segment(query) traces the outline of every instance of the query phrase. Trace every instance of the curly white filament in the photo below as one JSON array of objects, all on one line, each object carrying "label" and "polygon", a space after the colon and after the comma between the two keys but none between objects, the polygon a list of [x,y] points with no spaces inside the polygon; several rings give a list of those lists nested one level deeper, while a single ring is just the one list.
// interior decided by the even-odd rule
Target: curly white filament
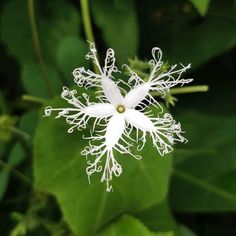
[{"label": "curly white filament", "polygon": [[[93,123],[89,137],[82,137],[88,140],[88,144],[81,153],[89,159],[86,171],[89,178],[93,173],[103,171],[101,181],[106,183],[106,190],[111,192],[112,188],[110,182],[113,176],[119,177],[122,172],[122,168],[113,155],[115,150],[122,154],[129,154],[138,160],[142,157],[132,154],[131,147],[136,145],[139,152],[144,147],[148,137],[153,143],[153,145],[162,156],[172,151],[175,142],[186,142],[187,140],[182,136],[181,125],[174,120],[171,115],[167,113],[160,117],[151,111],[145,112],[146,108],[151,106],[155,109],[161,107],[151,95],[150,92],[157,91],[164,95],[173,86],[186,84],[192,81],[192,79],[181,79],[181,74],[190,68],[190,64],[179,69],[176,69],[176,65],[172,66],[168,71],[159,72],[162,65],[162,52],[158,47],[152,50],[153,59],[149,61],[152,66],[151,72],[148,81],[144,81],[129,68],[130,78],[128,82],[118,80],[115,83],[114,73],[118,71],[115,62],[114,53],[113,49],[108,49],[106,54],[105,63],[103,67],[99,64],[97,57],[97,52],[94,43],[90,43],[90,51],[86,56],[87,59],[92,59],[93,63],[98,67],[100,74],[95,73],[82,67],[74,70],[73,72],[75,84],[86,88],[95,87],[99,89],[96,93],[97,102],[91,102],[89,97],[86,93],[76,97],[76,90],[70,90],[64,86],[61,97],[74,107],[68,108],[59,108],[45,107],[45,116],[50,116],[52,112],[57,112],[56,118],[63,117],[70,126],[67,132],[71,133],[76,129],[80,130],[86,128],[88,121],[93,118]],[[130,90],[127,92],[120,86],[121,82]],[[131,137],[136,131],[136,138]],[[95,158],[91,162],[91,157]]]}]

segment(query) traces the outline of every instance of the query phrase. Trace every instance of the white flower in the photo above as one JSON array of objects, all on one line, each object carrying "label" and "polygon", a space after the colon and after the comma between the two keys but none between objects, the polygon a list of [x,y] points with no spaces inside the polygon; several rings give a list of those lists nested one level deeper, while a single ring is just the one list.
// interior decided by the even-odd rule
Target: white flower
[{"label": "white flower", "polygon": [[[187,141],[181,134],[181,128],[180,123],[176,123],[173,119],[171,115],[167,113],[160,117],[154,114],[152,110],[144,111],[147,107],[157,104],[156,100],[150,94],[151,91],[157,91],[164,95],[169,89],[177,84],[183,84],[192,81],[180,79],[181,74],[190,66],[174,71],[176,66],[172,66],[170,70],[162,72],[157,77],[157,72],[162,65],[161,58],[161,50],[157,48],[152,49],[153,58],[150,62],[153,67],[149,78],[147,82],[138,77],[130,68],[129,70],[131,75],[128,82],[120,81],[114,82],[112,72],[119,72],[115,66],[114,50],[108,49],[103,69],[98,62],[94,44],[91,44],[91,51],[86,58],[91,58],[98,68],[101,74],[96,74],[92,71],[81,68],[76,69],[73,73],[76,83],[80,86],[91,87],[95,87],[99,89],[96,93],[100,93],[96,96],[98,103],[90,102],[89,97],[85,94],[77,98],[75,89],[71,91],[66,87],[64,87],[61,96],[75,107],[71,108],[55,108],[49,107],[45,108],[45,115],[49,116],[52,111],[58,111],[56,118],[63,117],[70,126],[68,132],[72,132],[76,128],[80,130],[86,127],[89,120],[93,117],[93,126],[91,130],[91,136],[82,138],[88,139],[88,145],[82,152],[83,155],[89,156],[96,156],[94,161],[88,161],[88,166],[86,170],[89,177],[95,172],[103,171],[101,182],[106,181],[108,191],[112,190],[111,182],[113,175],[118,176],[122,173],[122,168],[115,158],[113,153],[114,149],[123,154],[127,153],[138,159],[142,158],[131,153],[131,148],[136,143],[138,151],[144,147],[148,136],[152,141],[154,146],[161,156],[173,150],[173,144],[177,141],[183,142]],[[125,88],[129,88],[129,93],[120,86],[121,82]],[[158,52],[158,60],[154,56]],[[134,139],[133,135],[134,131],[136,134]],[[177,78],[172,77],[177,74]],[[85,99],[85,102],[80,102]]]}]

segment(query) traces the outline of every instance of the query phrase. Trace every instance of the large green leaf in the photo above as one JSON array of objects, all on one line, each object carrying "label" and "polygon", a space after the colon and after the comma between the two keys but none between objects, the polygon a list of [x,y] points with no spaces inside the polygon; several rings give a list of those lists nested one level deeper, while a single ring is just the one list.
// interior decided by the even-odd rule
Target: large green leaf
[{"label": "large green leaf", "polygon": [[[22,2],[15,0],[10,0],[4,8],[1,19],[1,40],[6,44],[9,54],[15,57],[23,67],[21,77],[24,87],[29,94],[42,97],[48,97],[48,92],[46,86],[44,69],[40,66],[36,56],[36,48],[34,47],[29,14],[28,9],[27,1]],[[67,72],[62,70],[66,67],[60,63],[60,70],[61,74],[58,73],[58,64],[56,56],[59,44],[63,39],[72,36],[78,36],[78,31],[80,23],[78,11],[67,1],[54,1],[35,1],[35,17],[37,30],[40,44],[40,47],[46,70],[49,85],[50,85],[52,94],[57,94],[61,85],[62,75]],[[81,55],[76,55],[80,58],[81,58]],[[71,58],[67,58],[67,60],[71,60]]]},{"label": "large green leaf", "polygon": [[133,0],[125,1],[126,0],[118,1],[102,0],[100,1],[92,1],[91,5],[94,18],[95,18],[95,22],[99,27],[102,33],[104,39],[108,46],[113,48],[116,52],[116,57],[120,65],[126,62],[128,57],[134,57],[137,52],[138,48],[138,24],[134,2]]},{"label": "large green leaf", "polygon": [[[171,64],[180,62],[184,64],[191,63],[193,67],[196,67],[219,55],[224,52],[233,48],[236,44],[236,10],[231,0],[221,1],[223,0],[215,0],[211,2],[207,15],[203,18],[198,15],[193,7],[184,1],[178,0],[174,1],[154,1],[149,4],[140,4],[140,11],[139,9],[140,19],[140,45],[142,54],[148,58],[150,58],[150,54],[148,48],[155,46],[161,47],[163,51],[163,55]],[[205,0],[199,0],[199,2],[205,2]]]},{"label": "large green leaf", "polygon": [[141,211],[134,215],[137,217],[146,225],[151,229],[157,231],[155,230],[162,231],[173,231],[177,232],[178,231],[178,227],[176,222],[171,212],[167,199],[163,199],[163,201],[158,204],[154,205]]},{"label": "large green leaf", "polygon": [[186,136],[188,137],[189,143],[185,146],[190,151],[178,151],[176,152],[174,176],[172,183],[170,196],[172,205],[174,209],[184,211],[206,211],[229,210],[236,210],[236,161],[235,157],[236,149],[235,143],[236,121],[236,117],[223,117],[203,114],[196,112],[184,112],[179,118],[181,121],[184,128],[187,132]]},{"label": "large green leaf", "polygon": [[[25,89],[28,94],[36,96],[48,98],[48,94],[47,92],[46,85],[44,82],[43,74],[41,73],[41,69],[39,65],[31,63],[24,65],[22,69],[21,76],[23,83]],[[51,67],[48,67],[47,70],[49,83],[52,85],[51,88],[54,94],[58,94],[60,92],[62,85],[62,83],[59,77],[57,72]]]},{"label": "large green leaf", "polygon": [[193,24],[195,18],[191,17],[188,21],[186,18],[185,23],[179,24],[178,28],[173,28],[166,34],[162,34],[161,43],[162,41],[166,48],[166,54],[169,60],[176,63],[180,61],[183,63],[192,63],[193,66],[197,66],[205,62],[213,57],[218,55],[232,48],[236,45],[236,8],[232,7],[228,2],[220,1],[216,1],[209,10],[208,14],[204,21]]},{"label": "large green leaf", "polygon": [[[34,173],[36,182],[35,184],[36,188],[52,193],[56,196],[63,212],[65,218],[76,235],[90,235],[112,219],[125,212],[134,212],[158,203],[166,196],[171,164],[171,154],[162,159],[149,141],[142,151],[143,159],[138,161],[129,156],[116,154],[116,160],[122,164],[124,171],[121,176],[113,181],[114,192],[110,193],[106,192],[104,184],[99,182],[101,177],[100,173],[91,177],[92,184],[89,186],[87,177],[85,173],[86,163],[86,159],[80,154],[87,141],[82,138],[82,135],[88,135],[88,131],[81,132],[67,133],[68,126],[61,120],[55,120],[50,117],[41,120],[37,130],[34,142]],[[53,107],[64,106],[57,102],[53,102]]]},{"label": "large green leaf", "polygon": [[174,236],[173,232],[153,232],[151,231],[147,228],[139,221],[133,217],[129,216],[124,216],[120,218],[120,219],[113,223],[109,226],[105,228],[102,232],[97,235],[100,236],[109,236],[113,235],[122,236],[136,236],[134,235],[143,236]]},{"label": "large green leaf", "polygon": [[69,83],[70,85],[73,81],[73,78],[72,73],[74,69],[83,65],[84,67],[89,66],[89,61],[85,59],[85,55],[87,54],[88,50],[88,48],[85,42],[79,38],[74,36],[68,36],[61,40],[58,47],[57,52],[57,61],[60,69]]},{"label": "large green leaf", "polygon": [[19,128],[28,134],[33,137],[33,135],[34,135],[37,124],[39,118],[38,115],[38,111],[33,111],[35,110],[27,112],[24,114],[23,115],[20,120]]},{"label": "large green leaf", "polygon": [[[57,1],[53,0],[44,2],[38,1],[35,6],[36,16],[36,22],[44,58],[47,60],[51,60],[55,55],[56,50],[59,40],[65,36],[77,34],[79,25],[79,18],[78,11],[67,1]],[[33,44],[28,11],[27,1],[12,0],[8,2],[3,10],[1,20],[1,39],[7,46],[10,54],[14,56],[22,63],[32,62],[35,58],[35,53]]]}]

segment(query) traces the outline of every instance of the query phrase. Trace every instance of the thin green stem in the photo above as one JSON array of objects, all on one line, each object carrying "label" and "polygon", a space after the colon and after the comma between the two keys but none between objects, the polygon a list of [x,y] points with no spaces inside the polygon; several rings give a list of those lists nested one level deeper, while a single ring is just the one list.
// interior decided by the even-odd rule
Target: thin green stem
[{"label": "thin green stem", "polygon": [[31,150],[29,144],[29,143],[31,136],[27,133],[22,130],[19,129],[13,126],[9,126],[9,129],[14,136],[19,140],[23,148],[27,154],[31,154]]},{"label": "thin green stem", "polygon": [[22,98],[23,100],[35,103],[38,103],[43,105],[44,104],[48,101],[44,99],[42,99],[42,98],[29,95],[23,95]]},{"label": "thin green stem", "polygon": [[48,75],[47,70],[43,57],[41,48],[40,43],[38,32],[36,24],[34,8],[34,0],[28,0],[28,10],[32,35],[34,45],[37,58],[39,62],[42,73],[42,78],[45,84],[49,97],[51,97],[53,96],[53,92],[51,88]]},{"label": "thin green stem", "polygon": [[236,203],[236,197],[235,195],[216,186],[214,186],[206,182],[205,182],[198,178],[194,176],[180,170],[175,169],[174,168],[173,173],[176,177],[180,178],[189,183],[206,190],[223,198],[234,202]]},{"label": "thin green stem", "polygon": [[0,160],[0,166],[1,166],[5,168],[11,172],[20,180],[27,185],[31,186],[32,188],[33,181],[29,178],[19,171],[15,169],[10,165],[2,160]]},{"label": "thin green stem", "polygon": [[210,88],[206,85],[198,85],[194,86],[189,86],[178,88],[176,88],[170,89],[170,93],[171,95],[176,94],[192,93],[199,92],[207,92],[209,89]]},{"label": "thin green stem", "polygon": [[[198,85],[194,86],[189,86],[177,88],[170,89],[169,93],[168,93],[169,95],[178,94],[192,93],[201,92],[207,92],[209,89],[210,88],[206,85]],[[163,94],[159,92],[151,92],[151,95],[154,96],[163,96]]]},{"label": "thin green stem", "polygon": [[[95,42],[95,40],[92,27],[90,13],[89,5],[89,1],[87,0],[80,0],[81,7],[82,19],[85,33],[86,39],[90,42]],[[95,64],[93,64],[94,71],[99,74],[100,73],[99,70]]]},{"label": "thin green stem", "polygon": [[89,7],[89,3],[88,0],[80,0],[81,5],[82,17],[85,33],[87,40],[91,42],[95,42],[94,39],[94,37],[91,23]]},{"label": "thin green stem", "polygon": [[26,142],[30,139],[30,135],[23,131],[13,126],[10,126],[9,129],[13,134],[17,136],[25,142]]}]

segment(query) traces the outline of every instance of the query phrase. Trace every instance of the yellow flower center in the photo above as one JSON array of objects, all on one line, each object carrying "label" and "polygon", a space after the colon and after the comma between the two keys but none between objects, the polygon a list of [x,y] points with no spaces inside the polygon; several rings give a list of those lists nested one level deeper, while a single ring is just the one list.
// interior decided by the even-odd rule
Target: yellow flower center
[{"label": "yellow flower center", "polygon": [[124,105],[118,105],[117,107],[117,111],[120,113],[124,113],[125,112],[125,108]]}]

